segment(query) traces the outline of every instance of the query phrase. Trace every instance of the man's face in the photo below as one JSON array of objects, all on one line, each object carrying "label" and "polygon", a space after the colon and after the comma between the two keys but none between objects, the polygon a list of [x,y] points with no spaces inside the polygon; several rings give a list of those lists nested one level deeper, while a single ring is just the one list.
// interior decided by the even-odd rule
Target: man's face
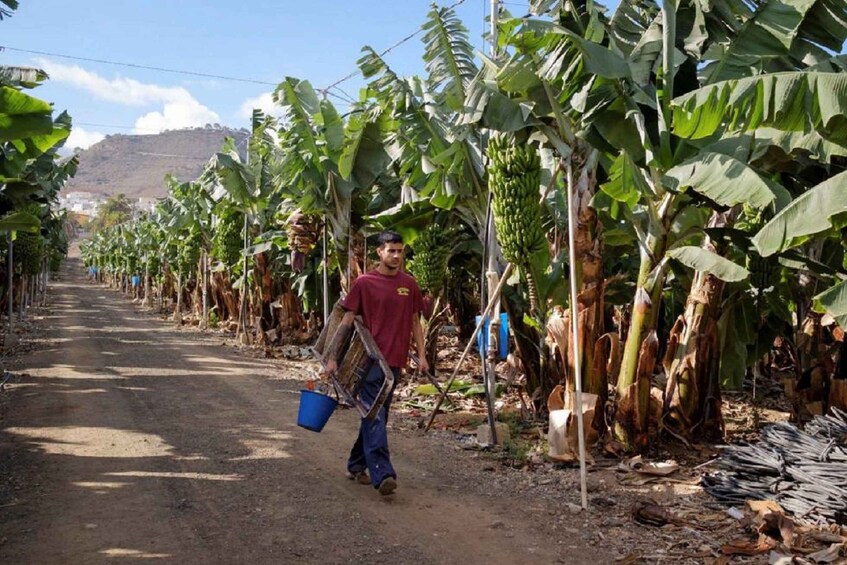
[{"label": "man's face", "polygon": [[381,262],[386,268],[393,270],[399,269],[404,259],[404,244],[400,243],[387,243],[377,248],[377,252]]}]

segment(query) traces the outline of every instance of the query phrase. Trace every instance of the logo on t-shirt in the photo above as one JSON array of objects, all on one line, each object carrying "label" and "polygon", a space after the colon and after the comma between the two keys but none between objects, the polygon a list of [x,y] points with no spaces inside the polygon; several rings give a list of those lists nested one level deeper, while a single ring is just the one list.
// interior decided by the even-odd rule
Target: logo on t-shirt
[{"label": "logo on t-shirt", "polygon": [[408,296],[410,292],[410,289],[405,287],[399,287],[395,290],[397,290],[397,294],[401,296]]}]

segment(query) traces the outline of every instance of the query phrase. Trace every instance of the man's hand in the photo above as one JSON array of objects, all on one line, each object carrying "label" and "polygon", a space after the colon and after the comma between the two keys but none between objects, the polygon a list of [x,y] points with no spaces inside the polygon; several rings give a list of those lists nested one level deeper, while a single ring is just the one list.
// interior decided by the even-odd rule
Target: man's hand
[{"label": "man's hand", "polygon": [[333,359],[331,359],[326,362],[325,369],[325,374],[328,376],[335,374],[338,368],[337,361]]},{"label": "man's hand", "polygon": [[422,373],[429,373],[429,365],[425,356],[418,356],[417,366],[418,370]]}]

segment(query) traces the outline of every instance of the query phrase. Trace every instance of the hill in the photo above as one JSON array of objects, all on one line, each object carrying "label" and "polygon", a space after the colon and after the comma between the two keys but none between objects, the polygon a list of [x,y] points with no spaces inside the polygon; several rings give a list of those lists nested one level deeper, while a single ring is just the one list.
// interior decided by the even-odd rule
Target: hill
[{"label": "hill", "polygon": [[122,193],[131,198],[148,197],[161,197],[166,196],[165,175],[172,174],[181,180],[192,180],[201,173],[204,165],[215,152],[220,150],[226,136],[233,137],[238,143],[247,136],[246,130],[236,130],[224,128],[197,128],[191,129],[167,131],[156,135],[112,135],[80,152],[80,164],[77,174],[64,188],[62,192],[83,191],[106,195]]}]

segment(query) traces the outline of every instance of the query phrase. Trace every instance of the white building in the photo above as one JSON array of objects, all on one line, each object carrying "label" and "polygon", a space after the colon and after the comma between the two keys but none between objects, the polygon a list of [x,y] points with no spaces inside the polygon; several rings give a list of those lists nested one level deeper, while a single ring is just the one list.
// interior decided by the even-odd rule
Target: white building
[{"label": "white building", "polygon": [[103,195],[84,191],[74,191],[66,194],[59,193],[59,208],[86,215],[93,217],[97,212],[104,199]]}]

